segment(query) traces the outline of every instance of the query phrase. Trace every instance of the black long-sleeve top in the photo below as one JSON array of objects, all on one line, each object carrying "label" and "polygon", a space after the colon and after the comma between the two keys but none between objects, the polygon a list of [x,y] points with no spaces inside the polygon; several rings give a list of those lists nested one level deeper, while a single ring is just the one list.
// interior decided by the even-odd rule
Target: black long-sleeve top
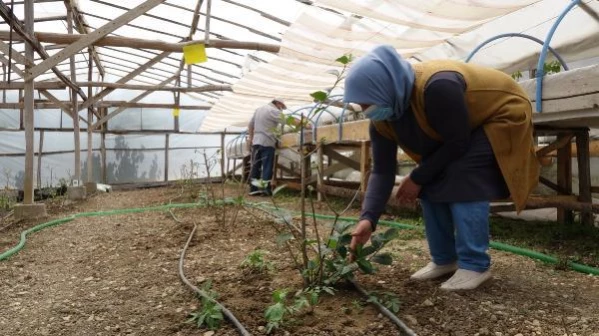
[{"label": "black long-sleeve top", "polygon": [[[507,190],[487,138],[482,129],[470,130],[469,115],[464,95],[466,84],[462,76],[454,72],[441,72],[432,76],[425,88],[425,114],[430,127],[440,135],[443,141],[437,141],[425,134],[416,121],[415,115],[411,109],[407,110],[400,119],[391,122],[398,139],[409,150],[420,155],[422,159],[419,165],[409,175],[415,183],[422,186],[420,197],[439,202],[456,202],[475,201],[506,197]],[[371,123],[370,134],[374,164],[362,210],[361,219],[368,219],[375,227],[394,186],[397,165],[397,143],[380,135]]]}]

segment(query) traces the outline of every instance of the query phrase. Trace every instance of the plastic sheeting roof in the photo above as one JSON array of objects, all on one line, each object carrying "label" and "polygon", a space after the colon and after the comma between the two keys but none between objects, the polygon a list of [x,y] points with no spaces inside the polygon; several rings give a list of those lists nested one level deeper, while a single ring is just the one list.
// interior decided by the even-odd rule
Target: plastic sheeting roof
[{"label": "plastic sheeting roof", "polygon": [[[199,131],[221,131],[226,128],[243,127],[255,109],[276,96],[286,97],[288,107],[303,106],[312,101],[308,93],[329,88],[336,79],[326,72],[338,66],[334,60],[347,52],[360,57],[376,45],[385,43],[394,45],[400,53],[413,62],[439,58],[464,59],[480,42],[500,33],[525,33],[544,40],[551,25],[568,4],[569,0],[435,0],[423,1],[401,0],[281,0],[273,1],[233,0],[213,0],[211,8],[210,39],[276,44],[281,46],[278,55],[263,51],[208,48],[208,62],[192,65],[191,88],[211,84],[232,84],[233,92],[205,92],[181,95],[182,104],[212,105]],[[206,10],[209,0],[167,0],[109,35],[162,41],[175,43],[189,37],[194,40],[203,40],[206,27]],[[35,4],[35,32],[67,33],[65,3],[74,3],[90,32],[115,19],[144,0],[118,1],[114,0],[38,0]],[[579,7],[575,7],[559,26],[551,44],[569,62],[597,55],[599,23]],[[473,62],[509,71],[516,69],[530,69],[535,65],[540,46],[530,41],[517,38],[508,38],[491,42],[474,57]],[[159,54],[156,50],[116,47],[95,47],[105,71],[104,79],[100,79],[100,71],[94,66],[91,81],[115,82]],[[182,53],[173,53],[127,83],[156,85],[179,72]],[[88,81],[87,53],[87,49],[75,54],[77,81]],[[174,95],[155,92],[141,101],[173,103]],[[109,100],[122,100],[136,91],[117,89],[104,99]],[[14,14],[23,20],[23,1],[15,1]],[[61,50],[63,46],[42,43],[51,56]],[[194,11],[198,4],[202,4],[197,29],[193,31]],[[188,86],[188,76],[185,68],[178,76],[179,86]],[[582,0],[595,13],[599,13],[599,1]],[[48,70],[35,81],[56,80],[55,74]],[[56,67],[70,77],[68,58]],[[25,44],[18,42],[12,45],[19,52],[23,52]],[[6,22],[0,22],[0,30],[9,30]],[[21,80],[17,74],[11,73],[11,80]],[[2,68],[3,79],[7,80],[7,71]],[[68,96],[68,90],[63,90],[61,99]],[[167,87],[176,85],[174,79]],[[12,0],[3,0],[9,6]]]},{"label": "plastic sheeting roof", "polygon": [[[377,45],[384,43],[393,45],[401,54],[412,62],[444,58],[464,60],[474,48],[487,39],[502,33],[523,33],[544,40],[548,32],[569,1],[546,0],[542,1],[524,0],[499,1],[489,0],[446,0],[424,1],[396,0],[321,0],[314,3],[323,7],[307,6],[285,33],[279,55],[267,64],[262,64],[234,84],[232,93],[223,95],[213,107],[201,126],[201,131],[217,131],[232,125],[243,127],[255,109],[275,96],[286,97],[290,102],[287,106],[304,105],[312,100],[308,93],[330,87],[336,79],[325,71],[335,68],[334,60],[347,52],[359,57]],[[579,60],[597,55],[599,23],[580,7],[574,7],[561,23],[553,37],[551,45],[568,61]],[[530,69],[535,68],[541,46],[528,40],[517,38],[505,38],[490,43],[478,52],[472,62],[508,71]],[[599,12],[599,2],[587,0],[583,2],[595,13]]]}]

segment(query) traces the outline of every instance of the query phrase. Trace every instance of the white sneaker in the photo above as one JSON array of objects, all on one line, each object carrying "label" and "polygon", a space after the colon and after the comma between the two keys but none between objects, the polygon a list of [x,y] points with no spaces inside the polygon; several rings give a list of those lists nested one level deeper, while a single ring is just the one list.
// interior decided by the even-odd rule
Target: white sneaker
[{"label": "white sneaker", "polygon": [[491,272],[488,270],[482,273],[463,269],[458,269],[452,277],[446,281],[441,285],[441,289],[449,291],[465,290],[469,290],[474,289],[486,281],[491,278]]},{"label": "white sneaker", "polygon": [[428,280],[437,278],[446,274],[454,272],[457,268],[457,264],[455,263],[444,265],[438,265],[433,262],[429,262],[426,266],[414,273],[410,278],[414,280]]}]

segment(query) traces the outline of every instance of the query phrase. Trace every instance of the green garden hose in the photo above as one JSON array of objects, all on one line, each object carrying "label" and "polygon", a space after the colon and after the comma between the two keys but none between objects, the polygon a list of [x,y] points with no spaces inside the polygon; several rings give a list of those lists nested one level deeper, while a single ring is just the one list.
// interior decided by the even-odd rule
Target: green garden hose
[{"label": "green garden hose", "polygon": [[[559,260],[555,257],[551,256],[535,251],[498,242],[490,242],[490,247],[499,250],[539,260],[549,264],[558,264]],[[599,268],[573,262],[567,262],[567,266],[571,269],[582,273],[586,273],[599,276]],[[407,229],[422,230],[422,227],[392,221],[380,220],[378,223],[382,225],[402,229]],[[315,217],[319,219],[335,219],[335,216],[329,215],[315,214]],[[349,221],[356,221],[360,218],[352,217],[339,217],[338,220]],[[265,207],[271,209],[277,209],[271,206],[266,206],[262,204],[252,204],[250,205]]]},{"label": "green garden hose", "polygon": [[[76,214],[63,219],[59,219],[40,224],[21,233],[21,237],[19,243],[14,247],[0,254],[0,261],[4,260],[21,250],[24,246],[28,235],[48,227],[59,225],[81,217],[103,216],[125,214],[138,213],[152,211],[162,211],[174,208],[185,208],[202,207],[206,205],[202,203],[179,203],[159,206],[140,208],[123,209],[95,212],[89,212]],[[491,242],[489,247],[499,250],[543,261],[543,262],[556,265],[559,262],[557,258],[531,250],[497,242]],[[573,262],[568,262],[567,265],[570,269],[580,272],[599,276],[599,268]],[[421,230],[421,227],[397,222],[381,220],[379,224],[400,229],[416,229]],[[246,202],[250,206],[273,209],[277,208],[257,203]],[[315,217],[319,219],[333,219],[336,217],[331,215],[315,214]],[[339,220],[350,221],[358,221],[357,217],[339,217]],[[222,201],[215,204],[222,204]],[[232,202],[223,202],[227,204]]]},{"label": "green garden hose", "polygon": [[155,211],[162,211],[174,208],[184,208],[201,207],[205,205],[198,203],[181,203],[177,204],[173,204],[141,208],[120,209],[95,212],[87,212],[75,214],[65,218],[53,220],[48,222],[37,225],[25,231],[21,232],[19,244],[0,254],[0,261],[7,259],[21,250],[25,245],[28,235],[49,227],[55,226],[66,223],[78,218],[86,217],[105,216],[136,213]]}]

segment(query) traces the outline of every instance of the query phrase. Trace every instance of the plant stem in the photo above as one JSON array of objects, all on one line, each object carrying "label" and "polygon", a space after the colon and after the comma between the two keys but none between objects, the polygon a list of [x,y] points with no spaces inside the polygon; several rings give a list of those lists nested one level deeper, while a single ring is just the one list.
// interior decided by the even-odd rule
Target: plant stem
[{"label": "plant stem", "polygon": [[[301,219],[301,237],[302,241],[301,248],[304,271],[308,269],[308,260],[306,238],[306,226],[305,203],[306,179],[305,159],[304,150],[304,116],[302,112],[300,123],[300,165],[301,187],[300,203]],[[307,280],[304,276],[304,286],[306,287],[308,284]]]},{"label": "plant stem", "polygon": [[[289,253],[293,260],[295,265],[295,267],[300,273],[301,276],[302,274],[301,269],[302,271],[301,265],[294,254],[290,244],[289,241],[286,241],[285,244],[287,248]],[[277,234],[280,234],[281,232],[278,227],[271,222],[268,222],[269,225],[271,225]],[[254,217],[254,218],[260,218],[248,209],[250,208],[244,207],[244,208],[247,213]],[[258,209],[260,208],[256,208],[254,209]]]},{"label": "plant stem", "polygon": [[324,264],[322,260],[323,258],[321,246],[321,241],[320,237],[316,218],[315,213],[316,215],[313,198],[311,194],[309,194],[310,203],[311,205],[312,215],[315,232],[317,244],[317,258],[319,265],[319,269],[317,274],[318,280],[318,282],[320,285],[323,281],[323,266]]}]

